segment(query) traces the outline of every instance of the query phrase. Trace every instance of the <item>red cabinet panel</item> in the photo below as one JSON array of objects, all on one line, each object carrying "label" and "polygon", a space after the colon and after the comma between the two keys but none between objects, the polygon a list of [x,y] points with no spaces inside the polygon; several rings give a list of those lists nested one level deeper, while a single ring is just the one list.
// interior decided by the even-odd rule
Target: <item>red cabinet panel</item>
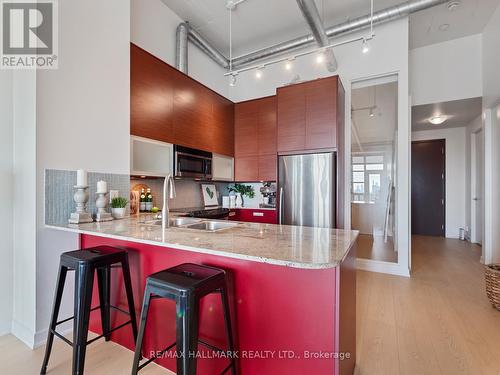
[{"label": "red cabinet panel", "polygon": [[275,210],[251,209],[242,208],[231,210],[229,219],[235,221],[251,222],[260,223],[277,224],[277,211]]}]

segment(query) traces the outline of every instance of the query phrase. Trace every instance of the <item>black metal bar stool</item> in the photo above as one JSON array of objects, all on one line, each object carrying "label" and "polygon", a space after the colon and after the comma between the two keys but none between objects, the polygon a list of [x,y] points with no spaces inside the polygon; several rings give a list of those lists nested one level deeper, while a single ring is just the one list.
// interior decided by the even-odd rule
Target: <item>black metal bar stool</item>
[{"label": "black metal bar stool", "polygon": [[[109,341],[111,333],[129,324],[132,325],[134,340],[137,340],[137,326],[127,251],[109,246],[99,246],[97,247],[67,252],[61,254],[58,279],[57,283],[51,320],[48,333],[45,355],[40,374],[45,374],[51,352],[54,336],[58,337],[73,347],[72,375],[80,375],[84,374],[84,366],[86,346],[100,338],[105,337],[105,341]],[[113,265],[121,265],[127,298],[129,311],[125,311],[110,304],[110,273]],[[67,272],[75,270],[74,316],[57,322]],[[90,312],[100,308],[103,334],[87,341]],[[130,320],[114,328],[110,328],[110,308],[129,315]],[[74,318],[73,327],[73,343],[55,330],[57,326]],[[91,303],[95,270],[97,274],[100,306],[92,308]]]},{"label": "black metal bar stool", "polygon": [[[136,375],[139,370],[175,346],[177,351],[177,367],[176,371],[178,375],[195,375],[197,366],[197,356],[189,353],[196,353],[198,343],[220,353],[225,351],[199,339],[198,335],[199,315],[199,304],[202,297],[215,292],[220,292],[222,301],[227,342],[229,353],[234,353],[234,349],[225,271],[217,268],[201,265],[186,263],[152,274],[147,278],[141,315],[139,333],[137,341],[132,371],[132,375]],[[152,298],[165,298],[175,300],[176,304],[176,341],[140,365],[142,345],[150,303]],[[224,374],[231,369],[232,375],[236,375],[236,362],[234,356],[226,356],[231,359],[229,364],[220,374]]]}]

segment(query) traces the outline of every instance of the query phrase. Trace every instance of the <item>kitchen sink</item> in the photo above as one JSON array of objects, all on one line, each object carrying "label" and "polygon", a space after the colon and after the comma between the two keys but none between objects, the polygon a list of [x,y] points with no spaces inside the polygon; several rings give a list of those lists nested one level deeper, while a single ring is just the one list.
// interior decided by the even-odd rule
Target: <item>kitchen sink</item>
[{"label": "kitchen sink", "polygon": [[185,226],[185,228],[199,230],[214,232],[220,230],[232,228],[238,225],[237,223],[226,222],[220,221],[203,221],[201,222]]},{"label": "kitchen sink", "polygon": [[[192,224],[200,223],[201,219],[188,217],[176,217],[174,218],[170,218],[169,221],[171,227],[180,227]],[[144,224],[149,225],[156,225],[161,226],[162,224],[162,220],[160,219],[154,219],[156,220],[146,221],[145,220]]]}]

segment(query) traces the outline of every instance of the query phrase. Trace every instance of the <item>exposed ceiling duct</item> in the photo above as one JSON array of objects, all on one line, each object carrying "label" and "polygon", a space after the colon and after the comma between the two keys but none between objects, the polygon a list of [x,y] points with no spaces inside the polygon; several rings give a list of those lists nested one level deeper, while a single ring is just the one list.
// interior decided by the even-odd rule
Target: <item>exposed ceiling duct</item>
[{"label": "exposed ceiling duct", "polygon": [[[297,0],[298,5],[312,32],[312,34],[315,40],[320,47],[328,46],[330,42],[325,29],[314,0]],[[326,62],[327,69],[331,72],[336,72],[338,65],[332,49],[330,48],[325,50]]]},{"label": "exposed ceiling duct", "polygon": [[[236,69],[246,65],[288,53],[313,45],[316,41],[315,37],[310,34],[255,51],[235,58],[232,62],[233,69]],[[449,2],[446,0],[414,0],[405,2],[373,13],[373,25],[378,25],[407,16],[410,14]],[[325,29],[328,38],[332,38],[369,28],[372,22],[372,18],[370,14],[366,15]],[[188,38],[223,68],[227,69],[229,66],[229,59],[216,49],[197,32],[188,26]],[[182,33],[177,32],[177,37],[182,36]],[[178,55],[185,52],[177,50]],[[184,44],[178,41],[177,46]],[[177,61],[182,60],[177,57]]]},{"label": "exposed ceiling duct", "polygon": [[227,69],[229,66],[229,60],[219,51],[214,47],[202,36],[186,22],[184,22],[178,25],[176,35],[176,68],[184,73],[188,73],[188,45],[187,41],[189,40],[222,67]]}]

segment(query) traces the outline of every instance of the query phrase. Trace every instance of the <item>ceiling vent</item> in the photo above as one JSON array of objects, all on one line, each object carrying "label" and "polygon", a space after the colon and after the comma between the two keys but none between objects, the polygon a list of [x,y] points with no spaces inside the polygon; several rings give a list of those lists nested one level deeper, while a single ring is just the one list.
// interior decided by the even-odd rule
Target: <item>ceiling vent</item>
[{"label": "ceiling vent", "polygon": [[452,0],[454,1],[450,1],[447,3],[447,7],[449,11],[454,11],[458,9],[460,7],[461,3],[459,0]]}]

